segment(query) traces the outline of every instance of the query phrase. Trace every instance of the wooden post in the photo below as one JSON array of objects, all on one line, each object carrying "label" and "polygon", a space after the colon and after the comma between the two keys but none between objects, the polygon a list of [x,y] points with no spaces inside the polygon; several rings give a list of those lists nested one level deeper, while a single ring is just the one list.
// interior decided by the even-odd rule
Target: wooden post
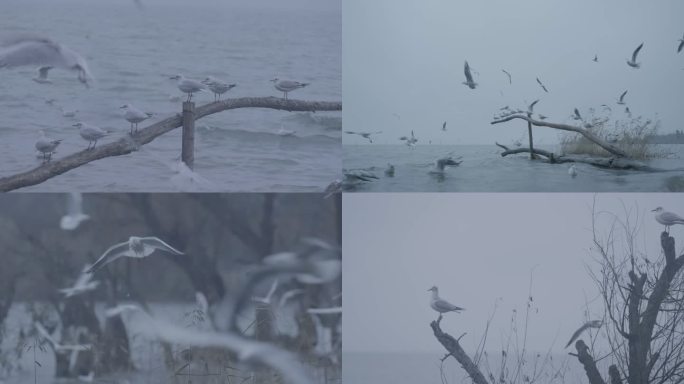
[{"label": "wooden post", "polygon": [[183,102],[182,121],[182,148],[181,159],[190,169],[194,169],[194,145],[195,111],[195,106],[194,102]]},{"label": "wooden post", "polygon": [[[273,319],[274,319],[271,307],[269,304],[261,303],[256,303],[255,330],[255,340],[263,342],[272,342],[274,338],[273,335],[273,328],[274,330]],[[273,383],[273,371],[270,369],[262,368],[255,372],[253,383],[258,384],[266,384]]]},{"label": "wooden post", "polygon": [[[529,140],[530,158],[532,159],[536,159],[536,157],[534,153],[533,144],[532,128],[532,124],[528,121],[528,134]],[[528,112],[528,117],[531,118],[531,114],[529,113]]]}]

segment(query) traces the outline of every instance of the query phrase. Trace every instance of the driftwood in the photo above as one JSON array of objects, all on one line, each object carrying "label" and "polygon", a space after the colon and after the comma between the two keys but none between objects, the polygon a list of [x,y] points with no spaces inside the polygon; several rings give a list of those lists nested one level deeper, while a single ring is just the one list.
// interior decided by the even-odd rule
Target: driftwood
[{"label": "driftwood", "polygon": [[546,127],[579,133],[592,142],[598,145],[617,157],[628,157],[626,153],[617,147],[611,144],[606,142],[588,130],[580,127],[565,124],[555,123],[532,119],[532,118],[519,114],[513,114],[515,115],[508,116],[504,118],[492,121],[491,124],[497,124],[509,121],[515,119],[522,119],[533,125],[537,126]]},{"label": "driftwood", "polygon": [[[0,178],[0,191],[5,192],[42,183],[42,182],[93,161],[109,157],[125,155],[135,151],[141,146],[149,143],[158,137],[182,125],[182,115],[178,114],[140,130],[132,136],[128,135],[114,142],[97,147],[91,150],[84,150],[65,157],[57,161],[45,163],[29,171],[2,178]],[[297,100],[272,97],[245,97],[224,100],[200,106],[195,109],[195,118],[197,119],[226,110],[242,108],[267,108],[288,111],[342,111],[342,102],[326,102]]]},{"label": "driftwood", "polygon": [[449,353],[449,355],[454,357],[468,374],[475,384],[489,384],[487,380],[478,367],[472,360],[459,344],[459,341],[452,336],[442,331],[439,323],[441,319],[436,321],[432,321],[430,325],[436,338],[444,347]]}]

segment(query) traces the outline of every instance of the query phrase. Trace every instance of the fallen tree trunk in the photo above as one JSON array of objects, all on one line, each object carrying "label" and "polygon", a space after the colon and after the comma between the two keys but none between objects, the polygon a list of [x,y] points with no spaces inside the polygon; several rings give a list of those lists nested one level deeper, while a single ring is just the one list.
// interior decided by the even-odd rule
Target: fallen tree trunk
[{"label": "fallen tree trunk", "polygon": [[[29,171],[6,177],[0,179],[0,192],[5,192],[42,183],[42,182],[93,161],[109,157],[125,155],[135,151],[141,146],[149,143],[158,137],[183,125],[181,115],[177,115],[166,119],[140,130],[132,136],[128,135],[112,143],[100,146],[90,150],[84,150],[65,157],[60,160],[43,164]],[[242,108],[265,108],[288,111],[305,111],[309,112],[324,111],[342,111],[342,102],[327,102],[295,100],[272,97],[245,97],[225,100],[204,105],[195,109],[195,115],[197,119],[226,110]]]},{"label": "fallen tree trunk", "polygon": [[532,119],[532,118],[519,114],[515,114],[504,118],[492,121],[491,124],[497,124],[509,121],[515,119],[522,119],[533,125],[552,128],[567,131],[579,133],[592,142],[596,144],[617,157],[628,157],[626,153],[617,147],[604,141],[600,138],[588,130],[583,128],[565,124],[555,123]]},{"label": "fallen tree trunk", "polygon": [[489,384],[487,380],[478,367],[472,360],[459,344],[459,341],[452,336],[442,331],[439,324],[439,321],[432,321],[430,325],[436,338],[444,347],[449,353],[452,356],[457,360],[468,374],[475,384]]}]

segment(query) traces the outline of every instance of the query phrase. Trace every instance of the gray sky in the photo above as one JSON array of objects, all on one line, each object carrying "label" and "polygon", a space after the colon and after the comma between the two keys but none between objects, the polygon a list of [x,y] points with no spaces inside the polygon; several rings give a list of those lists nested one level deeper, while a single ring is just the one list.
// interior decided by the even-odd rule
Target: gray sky
[{"label": "gray sky", "polygon": [[[429,323],[438,316],[429,306],[429,287],[437,284],[442,298],[467,309],[460,314],[448,313],[442,323],[443,329],[455,336],[468,332],[462,343],[467,350],[473,351],[498,298],[498,308],[489,337],[489,349],[500,347],[513,310],[517,308],[521,321],[528,295],[530,272],[534,268],[532,292],[535,312],[532,317],[528,345],[531,350],[547,350],[557,336],[554,351],[560,352],[574,330],[582,324],[585,299],[595,298],[597,291],[586,270],[586,266],[596,266],[592,258],[591,208],[595,194],[379,194],[344,194],[343,206],[344,292],[343,349],[348,352],[438,352],[443,350],[432,335]],[[684,196],[677,194],[652,194],[596,194],[597,211],[611,212],[624,218],[623,204],[633,210],[631,218],[640,228],[637,237],[637,249],[655,260],[661,253],[659,237],[663,227],[655,221],[650,210],[659,206],[684,215]],[[598,233],[605,235],[612,218],[607,214],[600,214],[597,223]],[[672,228],[680,254],[684,248],[684,227],[678,226]]]},{"label": "gray sky", "polygon": [[[402,144],[396,139],[414,129],[421,142],[468,144],[491,144],[495,141],[509,143],[521,137],[527,125],[521,121],[493,126],[489,125],[492,115],[505,105],[521,108],[537,98],[542,98],[534,110],[549,116],[549,121],[572,122],[569,118],[574,106],[583,111],[604,103],[611,105],[614,117],[624,118],[624,108],[614,103],[623,90],[629,90],[626,100],[633,114],[651,118],[658,116],[662,121],[661,133],[683,128],[679,114],[684,93],[684,53],[676,54],[678,42],[684,32],[681,16],[684,12],[684,2],[677,0],[647,2],[635,0],[569,1],[530,0],[522,2],[503,0],[458,2],[451,0],[432,0],[396,3],[390,0],[344,0],[343,5],[343,56],[344,122],[345,130],[364,131],[384,131],[374,142],[379,143]],[[473,91],[462,84],[464,59],[476,70],[475,80],[481,85]],[[559,134],[547,127],[535,130],[538,143],[551,144],[556,142]],[[637,61],[642,63],[641,69],[633,70],[625,62],[641,42],[645,43]],[[345,135],[344,143],[368,143],[360,137]],[[545,94],[534,80],[538,75],[551,93]],[[447,120],[449,133],[440,132],[441,124]],[[501,69],[505,69],[512,74],[512,86]],[[591,61],[598,54],[599,63]]]}]

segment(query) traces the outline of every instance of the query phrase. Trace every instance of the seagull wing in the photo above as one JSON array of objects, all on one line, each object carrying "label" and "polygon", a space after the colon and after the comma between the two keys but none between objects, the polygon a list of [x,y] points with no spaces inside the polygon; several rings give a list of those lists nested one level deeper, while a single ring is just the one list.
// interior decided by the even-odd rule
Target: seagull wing
[{"label": "seagull wing", "polygon": [[56,43],[48,39],[43,39],[35,38],[33,39],[22,39],[14,40],[14,43],[0,48],[0,68],[7,67],[9,68],[28,65],[47,66],[64,66],[63,58],[61,54],[61,47]]},{"label": "seagull wing", "polygon": [[512,84],[512,77],[510,73],[503,69],[501,70],[507,75],[509,80],[509,84]]},{"label": "seagull wing", "polygon": [[123,256],[130,256],[131,254],[130,248],[128,242],[123,242],[114,245],[107,249],[103,254],[86,272],[89,273],[93,273],[101,268],[105,265],[110,263],[119,258]]},{"label": "seagull wing", "polygon": [[665,211],[660,214],[660,217],[665,221],[675,223],[684,223],[684,218],[683,218],[676,214],[671,212]]},{"label": "seagull wing", "polygon": [[141,242],[145,245],[153,248],[158,249],[171,253],[179,255],[183,255],[184,253],[177,250],[157,237],[142,237]]},{"label": "seagull wing", "polygon": [[569,347],[572,343],[578,339],[582,332],[583,332],[588,328],[590,327],[589,323],[586,323],[583,325],[578,329],[574,332],[571,338],[566,345],[565,348]]},{"label": "seagull wing", "polygon": [[536,100],[529,105],[529,108],[530,112],[533,111],[534,106],[539,102],[539,99]]},{"label": "seagull wing", "polygon": [[437,299],[439,300],[434,301],[434,306],[440,311],[444,311],[446,312],[451,311],[455,311],[457,312],[463,310],[464,308],[459,307],[452,304],[442,299]]},{"label": "seagull wing", "polygon": [[644,43],[641,43],[635,50],[633,53],[632,57],[632,61],[635,62],[636,62],[636,59],[639,52],[643,46]]},{"label": "seagull wing", "polygon": [[624,98],[628,91],[627,90],[625,91],[621,94],[620,99],[619,97],[620,102],[623,102]]},{"label": "seagull wing", "polygon": [[473,81],[473,79],[469,65],[467,61],[465,61],[464,67],[464,71],[466,79],[468,83],[472,83]]}]

